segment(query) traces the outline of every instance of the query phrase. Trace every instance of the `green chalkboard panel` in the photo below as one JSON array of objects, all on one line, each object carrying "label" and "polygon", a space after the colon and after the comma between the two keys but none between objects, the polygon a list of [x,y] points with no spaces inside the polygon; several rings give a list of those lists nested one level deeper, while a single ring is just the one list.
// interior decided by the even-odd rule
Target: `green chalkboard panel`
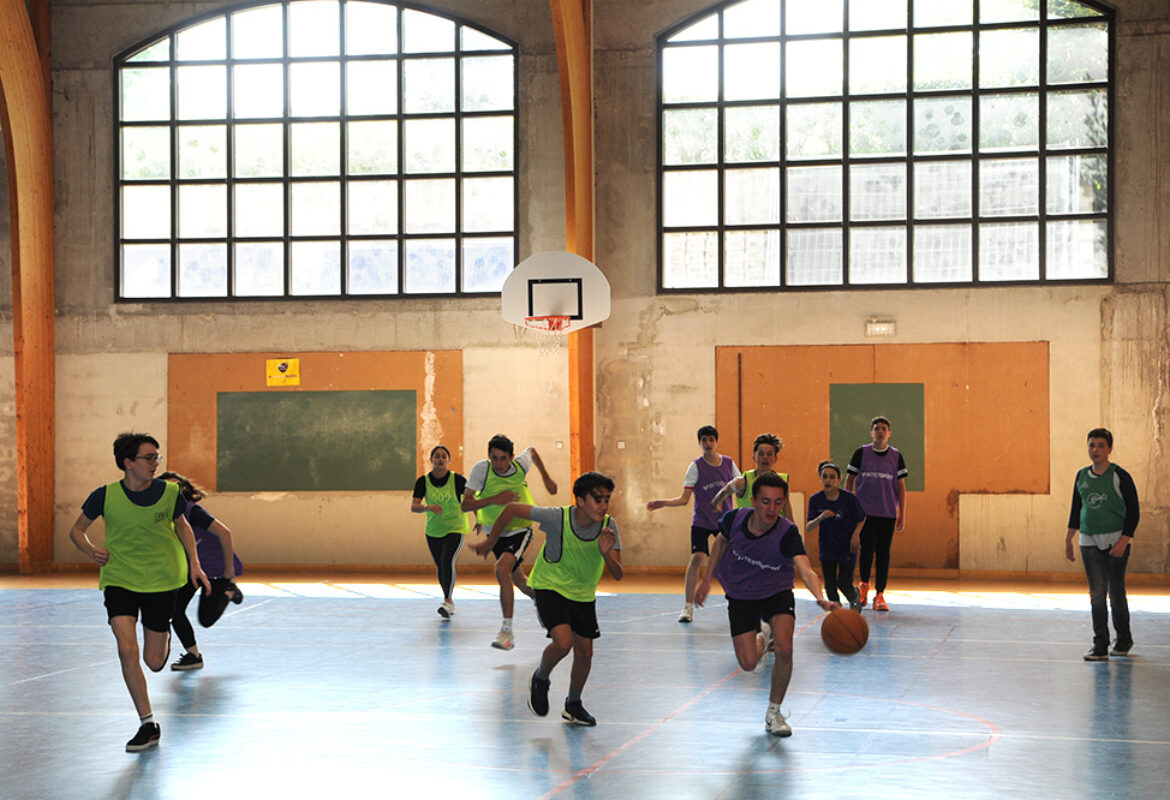
[{"label": "green chalkboard panel", "polygon": [[410,490],[417,476],[416,392],[412,390],[374,391],[310,391],[224,392],[217,395],[217,491],[323,491]]},{"label": "green chalkboard panel", "polygon": [[902,453],[908,472],[906,487],[908,491],[923,491],[925,483],[924,462],[924,383],[889,383],[885,384],[830,384],[830,449],[834,460],[844,471],[857,446],[870,443],[870,420],[875,416],[884,416],[892,422],[891,444]]}]

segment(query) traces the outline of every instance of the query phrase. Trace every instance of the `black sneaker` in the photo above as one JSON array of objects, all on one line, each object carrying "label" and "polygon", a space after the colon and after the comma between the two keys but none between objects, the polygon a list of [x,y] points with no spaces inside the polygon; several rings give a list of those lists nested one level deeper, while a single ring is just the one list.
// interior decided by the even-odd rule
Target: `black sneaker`
[{"label": "black sneaker", "polygon": [[550,680],[538,678],[534,672],[530,679],[530,693],[528,701],[528,707],[535,714],[542,717],[547,716],[549,709],[548,695],[551,682]]},{"label": "black sneaker", "polygon": [[240,604],[243,602],[244,596],[242,592],[234,582],[229,582],[228,588],[233,592],[229,600],[235,604]]},{"label": "black sneaker", "polygon": [[564,720],[573,724],[585,726],[596,726],[596,719],[585,710],[580,700],[572,701],[566,700],[564,710],[561,715]]},{"label": "black sneaker", "polygon": [[126,743],[126,752],[138,752],[146,750],[152,747],[156,747],[159,743],[161,731],[160,726],[156,723],[146,723],[141,725],[135,736]]},{"label": "black sneaker", "polygon": [[1110,651],[1109,655],[1123,657],[1128,656],[1133,646],[1133,641],[1123,642],[1118,640]]},{"label": "black sneaker", "polygon": [[196,655],[186,651],[179,659],[171,664],[171,670],[176,671],[182,671],[202,669],[205,664],[201,655]]},{"label": "black sneaker", "polygon": [[1083,659],[1086,661],[1107,661],[1109,656],[1108,649],[1106,646],[1095,646],[1083,655]]}]

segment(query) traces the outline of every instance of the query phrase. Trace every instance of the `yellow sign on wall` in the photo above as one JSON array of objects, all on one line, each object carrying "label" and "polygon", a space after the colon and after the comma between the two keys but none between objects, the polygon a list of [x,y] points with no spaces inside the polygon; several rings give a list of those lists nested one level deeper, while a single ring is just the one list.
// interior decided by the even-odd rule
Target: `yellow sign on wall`
[{"label": "yellow sign on wall", "polygon": [[266,360],[266,368],[267,386],[300,386],[299,358]]}]

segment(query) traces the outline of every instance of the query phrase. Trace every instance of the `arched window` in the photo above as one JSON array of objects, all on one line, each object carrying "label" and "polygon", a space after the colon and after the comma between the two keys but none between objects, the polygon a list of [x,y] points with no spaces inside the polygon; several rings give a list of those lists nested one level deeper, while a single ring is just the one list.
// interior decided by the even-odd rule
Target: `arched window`
[{"label": "arched window", "polygon": [[515,44],[453,18],[373,0],[287,0],[238,8],[186,23],[116,56],[118,299],[173,299],[389,296],[497,292],[516,261],[516,111]]},{"label": "arched window", "polygon": [[1109,280],[1112,276],[1110,109],[1113,13],[1097,3],[1053,0],[745,0],[721,5],[659,36],[659,285],[662,290],[901,286]]}]

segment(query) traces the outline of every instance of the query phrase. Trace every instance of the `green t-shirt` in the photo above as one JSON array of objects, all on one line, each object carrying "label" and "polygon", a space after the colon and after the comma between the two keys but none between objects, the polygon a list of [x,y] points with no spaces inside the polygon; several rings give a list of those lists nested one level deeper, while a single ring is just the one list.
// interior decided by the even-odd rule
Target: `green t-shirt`
[{"label": "green t-shirt", "polygon": [[179,487],[176,483],[168,482],[159,500],[150,506],[137,506],[127,496],[121,480],[106,486],[103,510],[106,531],[105,548],[110,554],[109,561],[100,570],[99,589],[115,586],[142,593],[169,591],[179,588],[186,582],[187,564],[185,552],[175,532],[173,518]]}]

